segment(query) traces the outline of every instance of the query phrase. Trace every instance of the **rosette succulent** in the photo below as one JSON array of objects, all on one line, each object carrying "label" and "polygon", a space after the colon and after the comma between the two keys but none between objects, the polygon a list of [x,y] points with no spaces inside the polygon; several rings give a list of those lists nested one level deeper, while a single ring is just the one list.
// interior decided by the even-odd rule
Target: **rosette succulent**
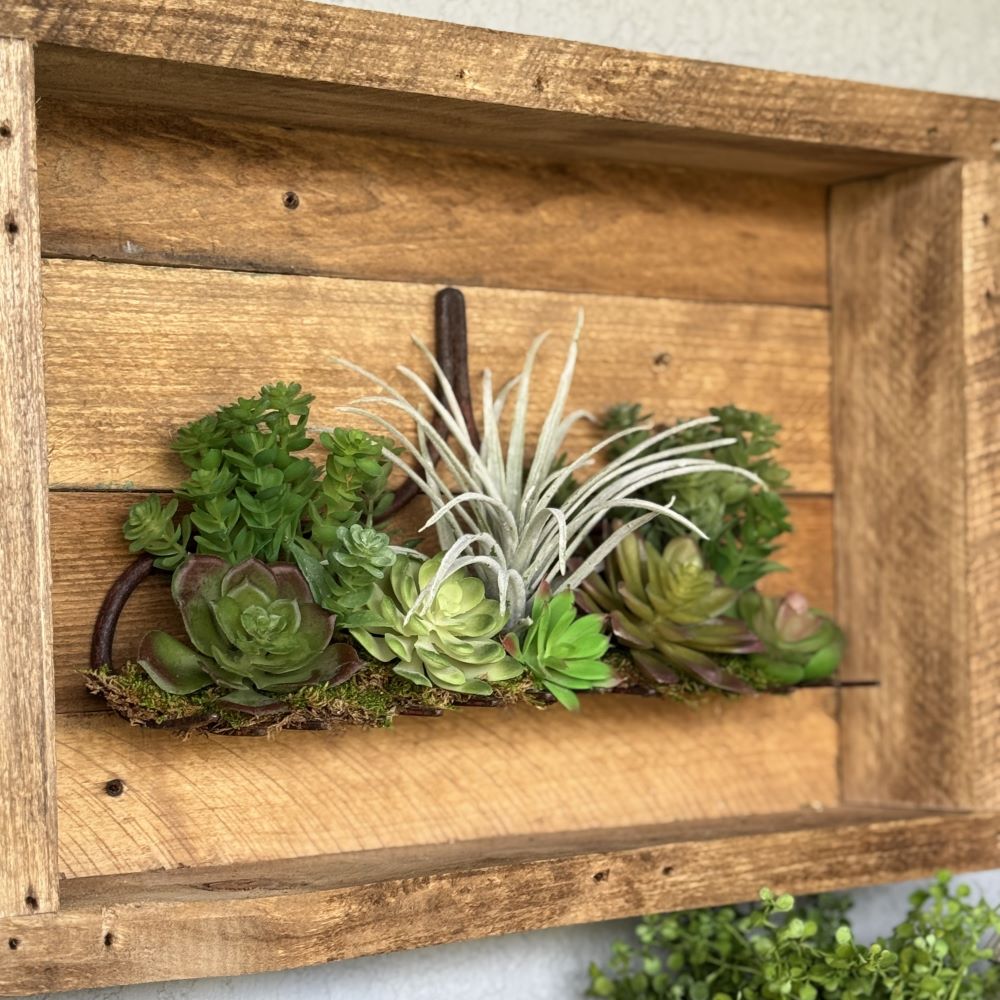
[{"label": "rosette succulent", "polygon": [[306,685],[344,682],[364,665],[353,647],[345,643],[331,643],[335,618],[314,603],[305,579],[294,566],[281,564],[268,567],[253,559],[230,567],[223,559],[212,556],[192,556],[173,573],[172,595],[181,613],[191,646],[162,631],[149,632],[141,641],[138,662],[161,689],[174,694],[189,694],[213,684],[225,690],[221,703],[249,710],[265,710],[278,702],[274,695],[291,693]]},{"label": "rosette succulent", "polygon": [[340,627],[362,626],[372,620],[372,615],[366,608],[377,582],[381,580],[397,558],[387,534],[359,524],[340,525],[335,532],[335,540],[323,560],[315,546],[303,541],[293,546],[293,554],[300,569],[306,578],[317,602],[326,609],[337,613]]},{"label": "rosette succulent", "polygon": [[502,642],[512,657],[526,666],[537,681],[568,709],[579,709],[579,700],[574,691],[608,685],[613,679],[612,669],[602,661],[611,641],[602,632],[602,617],[595,614],[578,616],[571,592],[564,591],[547,601],[536,595],[531,610],[532,621],[520,639],[512,632]]},{"label": "rosette succulent", "polygon": [[768,679],[778,684],[789,685],[826,678],[838,667],[843,652],[844,637],[840,628],[826,615],[810,607],[807,598],[799,592],[790,592],[783,599],[763,596],[756,591],[750,591],[741,596],[737,606],[738,613],[760,639],[764,647],[763,651],[752,656],[751,663],[763,671]]},{"label": "rosette succulent", "polygon": [[661,551],[633,535],[623,539],[602,570],[586,579],[576,599],[585,610],[609,615],[613,634],[630,650],[633,661],[656,684],[673,684],[686,674],[709,686],[735,692],[746,692],[751,689],[745,681],[719,664],[718,656],[756,652],[764,648],[742,620],[725,614],[736,603],[737,591],[721,585],[713,570],[706,568],[697,544],[690,538],[675,538]]},{"label": "rosette succulent", "polygon": [[524,669],[507,655],[503,645],[495,638],[507,620],[497,601],[487,598],[483,581],[459,569],[448,576],[424,610],[415,611],[416,599],[436,575],[442,556],[422,562],[412,556],[398,556],[388,576],[377,585],[367,606],[372,615],[371,623],[363,628],[352,628],[349,633],[373,658],[384,663],[397,662],[393,671],[420,686],[435,686],[464,694],[490,695],[492,682],[516,678]]}]

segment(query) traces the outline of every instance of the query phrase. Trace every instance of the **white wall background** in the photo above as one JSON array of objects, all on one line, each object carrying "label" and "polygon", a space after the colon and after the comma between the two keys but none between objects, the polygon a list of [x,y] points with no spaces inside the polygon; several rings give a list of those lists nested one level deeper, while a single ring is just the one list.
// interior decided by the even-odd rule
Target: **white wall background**
[{"label": "white wall background", "polygon": [[[1000,99],[1000,0],[358,0],[350,6],[676,55]],[[581,996],[587,982],[586,967],[591,959],[604,960],[611,940],[628,932],[628,921],[461,943],[283,973],[58,994],[66,1000],[392,1000],[563,1000]],[[903,914],[910,885],[858,891],[853,924],[863,939],[886,931]],[[968,879],[993,900],[1000,903],[1000,870]]]}]

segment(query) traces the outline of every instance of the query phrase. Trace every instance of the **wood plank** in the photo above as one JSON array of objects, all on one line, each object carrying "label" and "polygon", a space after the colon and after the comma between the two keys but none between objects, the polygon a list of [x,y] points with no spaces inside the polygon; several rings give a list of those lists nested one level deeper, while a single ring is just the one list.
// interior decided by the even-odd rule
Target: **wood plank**
[{"label": "wood plank", "polygon": [[[47,255],[382,279],[692,298],[704,300],[826,305],[826,190],[820,185],[738,174],[615,164],[550,162],[340,133],[45,101],[40,106],[39,164],[43,251]],[[284,206],[290,192],[296,208]]]},{"label": "wood plank", "polygon": [[49,554],[48,550],[46,430],[44,409],[39,232],[35,167],[33,67],[31,45],[24,40],[0,38],[0,206],[5,214],[0,239],[0,438],[5,442],[0,457],[0,486],[5,500],[0,505],[0,551],[3,555],[3,585],[0,589],[0,630],[5,642],[4,666],[0,674],[0,862],[0,916],[53,910],[57,907],[56,824]]},{"label": "wood plank", "polygon": [[[88,663],[91,632],[96,612],[109,585],[131,560],[120,532],[128,507],[138,499],[134,494],[56,492],[49,494],[52,546],[56,708],[58,712],[105,711],[105,702],[87,693],[79,672]],[[774,574],[764,582],[767,592],[778,593],[795,588],[803,590],[817,606],[833,611],[832,501],[825,497],[793,497],[789,499],[794,529],[780,558],[791,570],[786,574]],[[140,587],[126,606],[117,631],[114,653],[117,664],[135,655],[140,638],[153,626],[184,634],[169,592],[169,576],[159,573]],[[412,538],[428,513],[423,503],[416,502],[398,519],[398,539]]]},{"label": "wood plank", "polygon": [[[72,877],[210,864],[223,864],[500,836],[524,835],[833,806],[838,797],[835,691],[822,689],[738,700],[713,699],[696,707],[643,698],[591,698],[580,714],[531,708],[468,710],[436,718],[400,718],[391,730],[284,733],[273,739],[195,737],[185,742],[172,733],[136,729],[109,715],[60,716],[57,730],[60,791],[60,871]],[[107,781],[122,779],[126,792],[114,798],[104,792]]]},{"label": "wood plank", "polygon": [[[397,361],[425,370],[409,334],[433,343],[433,286],[410,284],[51,260],[43,263],[51,485],[55,486],[160,488],[173,486],[184,474],[168,447],[171,434],[180,425],[275,379],[296,380],[318,395],[312,418],[319,427],[338,420],[336,407],[372,390],[369,384],[329,363],[339,353],[388,375]],[[558,378],[566,345],[581,305],[586,309],[585,331],[571,404],[598,411],[620,400],[637,400],[664,419],[697,414],[727,402],[769,412],[783,424],[783,456],[798,490],[823,493],[830,490],[828,317],[824,310],[472,288],[467,289],[473,380],[487,361],[499,380],[519,371],[531,338],[547,328],[555,335],[541,358],[529,418],[537,427]],[[594,442],[593,431],[581,430],[568,442],[571,450]],[[102,405],[81,408],[81,400],[100,400]]]},{"label": "wood plank", "polygon": [[[252,9],[236,0],[193,0],[177,7],[150,0],[121,0],[110,19],[86,0],[15,0],[0,16],[0,30],[72,49],[98,50],[93,56],[73,51],[43,51],[43,88],[54,95],[85,94],[104,103],[173,101],[204,109],[207,104],[274,120],[349,123],[384,132],[403,129],[431,136],[525,147],[541,142],[578,148],[585,144],[607,156],[708,159],[744,169],[811,170],[831,178],[857,176],[923,157],[990,157],[997,124],[996,103],[693,61],[288,0]],[[157,61],[143,66],[130,56]],[[109,61],[103,52],[125,57]]]},{"label": "wood plank", "polygon": [[56,915],[0,921],[0,935],[19,942],[0,966],[0,989],[13,994],[196,976],[233,975],[287,968],[462,939],[751,899],[763,884],[800,894],[924,876],[943,865],[959,871],[995,865],[1000,822],[995,814],[936,814],[838,810],[817,814],[779,815],[618,830],[492,840],[416,848],[110,878],[74,879],[64,883],[65,907]]},{"label": "wood plank", "polygon": [[969,660],[973,772],[971,800],[992,807],[1000,806],[1000,655],[1000,164],[980,162],[963,166],[963,245],[965,384],[966,532],[968,569],[969,621]]},{"label": "wood plank", "polygon": [[[986,291],[997,286],[986,257],[967,259],[963,292],[963,167],[958,163],[835,188],[832,201],[832,262],[837,570],[837,607],[854,644],[846,673],[875,673],[882,685],[843,702],[843,776],[846,801],[902,805],[990,807],[1000,804],[995,748],[997,717],[996,647],[990,641],[997,611],[995,531],[997,506],[996,441],[996,318],[983,305]],[[985,188],[969,194],[965,210],[986,211]],[[976,630],[976,660],[971,660],[970,626]],[[976,577],[970,578],[971,552],[977,547]],[[966,218],[966,240],[971,240],[976,222]]]}]

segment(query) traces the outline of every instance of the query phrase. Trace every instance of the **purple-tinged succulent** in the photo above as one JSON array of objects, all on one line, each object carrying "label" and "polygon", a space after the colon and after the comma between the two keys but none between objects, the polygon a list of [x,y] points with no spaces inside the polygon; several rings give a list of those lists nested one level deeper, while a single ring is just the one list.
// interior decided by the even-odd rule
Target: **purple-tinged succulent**
[{"label": "purple-tinged succulent", "polygon": [[219,704],[249,711],[267,711],[281,705],[279,695],[291,693],[307,685],[344,682],[364,665],[352,645],[332,642],[335,618],[314,602],[309,587],[298,569],[285,563],[268,566],[252,558],[232,567],[217,556],[190,556],[173,574],[172,595],[182,615],[191,647],[162,631],[148,632],[140,644],[139,663],[157,685],[170,693],[189,694],[213,684],[226,691]]}]

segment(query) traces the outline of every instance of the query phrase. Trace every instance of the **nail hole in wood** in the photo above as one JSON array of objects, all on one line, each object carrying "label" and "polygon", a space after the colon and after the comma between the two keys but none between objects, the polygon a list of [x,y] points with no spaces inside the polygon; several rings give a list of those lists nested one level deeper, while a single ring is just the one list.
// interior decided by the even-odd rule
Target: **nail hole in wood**
[{"label": "nail hole in wood", "polygon": [[12,937],[8,941],[8,945],[9,949],[13,951],[18,949],[20,943],[18,938]]},{"label": "nail hole in wood", "polygon": [[109,930],[104,936],[103,940],[105,948],[110,948],[114,942],[114,938],[113,934]]},{"label": "nail hole in wood", "polygon": [[544,79],[541,74],[538,74],[535,79],[533,84],[533,88],[536,92],[540,92],[544,91],[545,87],[545,83]]},{"label": "nail hole in wood", "polygon": [[989,226],[991,219],[990,215],[984,212],[981,218],[983,226]]},{"label": "nail hole in wood", "polygon": [[12,213],[8,213],[4,221],[4,226],[7,233],[12,236],[16,235],[19,231],[19,227]]},{"label": "nail hole in wood", "polygon": [[654,366],[661,367],[666,367],[671,363],[672,357],[669,352],[662,352],[653,357],[653,362]]},{"label": "nail hole in wood", "polygon": [[596,872],[593,876],[593,880],[596,882],[602,882],[607,880],[610,873],[609,868],[601,871]]},{"label": "nail hole in wood", "polygon": [[670,876],[674,870],[672,865],[665,865],[661,870],[661,874],[664,876]]},{"label": "nail hole in wood", "polygon": [[465,79],[466,75],[466,72],[464,68],[461,68],[456,72],[455,77],[456,79],[461,80]]},{"label": "nail hole in wood", "polygon": [[125,782],[119,778],[115,778],[106,782],[105,787],[106,794],[112,797],[118,797],[122,795],[125,789]]},{"label": "nail hole in wood", "polygon": [[282,203],[286,209],[293,210],[297,209],[300,204],[300,199],[296,192],[292,191],[286,191],[282,198]]},{"label": "nail hole in wood", "polygon": [[0,124],[0,138],[6,139],[11,137],[12,133],[11,127],[7,122]]},{"label": "nail hole in wood", "polygon": [[29,892],[29,893],[25,898],[25,905],[31,910],[36,912],[39,908],[39,904],[35,895]]}]

